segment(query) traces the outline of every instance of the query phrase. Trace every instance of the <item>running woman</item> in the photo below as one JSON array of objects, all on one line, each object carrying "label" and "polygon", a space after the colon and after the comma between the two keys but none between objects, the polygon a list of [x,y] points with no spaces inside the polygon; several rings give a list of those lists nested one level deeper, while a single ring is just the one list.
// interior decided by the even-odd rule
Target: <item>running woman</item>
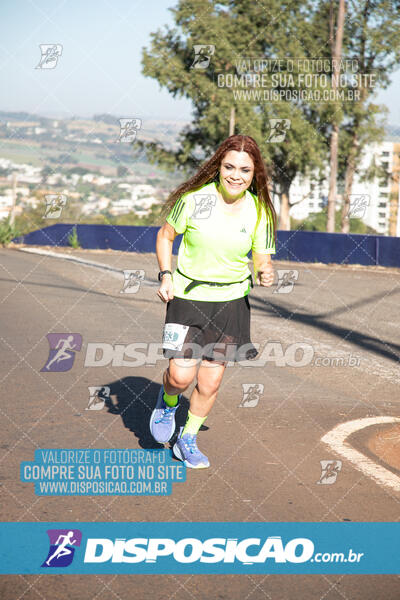
[{"label": "running woman", "polygon": [[[157,442],[167,443],[175,433],[175,415],[182,394],[197,376],[197,382],[190,399],[190,406],[185,426],[181,427],[172,452],[190,468],[209,468],[209,460],[197,447],[197,433],[209,414],[217,396],[227,362],[254,359],[258,353],[250,339],[250,308],[248,295],[253,284],[247,256],[251,249],[257,285],[271,286],[275,277],[270,255],[275,253],[276,233],[276,214],[269,194],[267,172],[259,149],[254,139],[244,135],[233,135],[225,140],[210,159],[187,181],[178,187],[170,196],[165,205],[166,221],[157,234],[156,251],[160,271],[158,277],[161,284],[157,294],[167,306],[163,336],[163,355],[170,359],[150,422],[150,431]],[[178,234],[183,234],[175,271],[171,272],[172,243]]]}]

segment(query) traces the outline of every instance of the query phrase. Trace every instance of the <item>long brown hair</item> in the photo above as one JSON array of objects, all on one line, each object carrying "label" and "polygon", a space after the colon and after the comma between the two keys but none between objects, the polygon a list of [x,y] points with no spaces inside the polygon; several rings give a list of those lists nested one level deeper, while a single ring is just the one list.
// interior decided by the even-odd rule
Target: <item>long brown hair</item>
[{"label": "long brown hair", "polygon": [[252,159],[254,164],[254,175],[249,191],[257,196],[259,200],[257,204],[257,225],[261,216],[261,210],[263,205],[267,215],[270,213],[272,219],[275,243],[276,241],[277,218],[275,209],[271,199],[268,186],[269,182],[267,171],[258,146],[256,142],[252,137],[245,135],[232,135],[223,141],[217,149],[213,156],[198,169],[198,170],[190,179],[183,183],[170,194],[165,204],[162,212],[162,216],[167,216],[172,209],[178,199],[186,193],[195,191],[199,189],[204,185],[213,181],[217,182],[221,163],[226,153],[232,150],[248,153]]}]

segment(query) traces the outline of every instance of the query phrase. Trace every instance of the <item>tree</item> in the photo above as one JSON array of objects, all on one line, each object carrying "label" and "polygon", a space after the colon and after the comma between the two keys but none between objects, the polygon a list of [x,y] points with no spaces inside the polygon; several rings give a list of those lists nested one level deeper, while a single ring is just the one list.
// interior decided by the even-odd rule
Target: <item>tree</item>
[{"label": "tree", "polygon": [[102,122],[111,125],[117,126],[118,124],[118,118],[106,113],[102,114],[95,114],[92,119],[96,122]]},{"label": "tree", "polygon": [[[371,102],[378,86],[384,89],[389,85],[391,73],[397,68],[400,57],[400,14],[398,2],[387,0],[363,0],[362,2],[352,3],[349,7],[349,17],[347,23],[347,54],[349,59],[357,59],[360,73],[366,75],[369,79],[363,78],[358,80],[357,88],[360,93],[360,99],[348,107],[346,118],[346,130],[348,135],[347,146],[348,159],[346,163],[344,201],[342,211],[342,232],[349,232],[349,220],[350,196],[355,173],[366,144],[383,140],[384,130],[383,123],[379,122],[379,116],[385,115],[386,108]],[[396,235],[397,213],[397,198],[390,197],[391,217],[389,223],[389,235]],[[366,174],[367,179],[374,176],[375,165],[371,165],[370,174]],[[382,168],[378,174],[382,177]]]},{"label": "tree", "polygon": [[[206,156],[214,152],[219,143],[232,132],[250,135],[256,140],[265,158],[280,198],[280,228],[290,229],[289,210],[289,191],[297,173],[308,174],[322,168],[326,152],[323,132],[326,126],[321,119],[321,113],[315,106],[302,102],[281,101],[277,102],[248,101],[235,97],[230,87],[220,85],[219,75],[237,74],[237,60],[249,55],[270,58],[283,57],[315,56],[317,48],[311,26],[315,3],[310,1],[302,3],[291,0],[287,2],[283,12],[281,3],[276,0],[269,0],[260,4],[249,0],[227,0],[217,3],[201,0],[180,0],[173,12],[177,28],[152,33],[150,49],[143,49],[143,74],[154,78],[175,97],[182,95],[193,102],[193,122],[180,133],[178,149],[168,149],[158,143],[140,143],[147,148],[148,161],[158,163],[172,170],[178,169],[186,173],[193,171]],[[214,70],[193,68],[195,54],[194,45],[199,43],[216,46],[210,61]],[[272,118],[290,123],[283,141],[269,141]]]},{"label": "tree", "polygon": [[47,165],[41,169],[41,181],[42,183],[46,183],[47,179],[50,175],[54,174],[54,169],[51,167]]},{"label": "tree", "polygon": [[118,165],[117,170],[117,177],[120,178],[128,176],[129,170],[126,166],[120,165]]},{"label": "tree", "polygon": [[[390,81],[390,75],[399,62],[400,29],[399,31],[400,14],[398,4],[385,0],[363,0],[347,3],[343,34],[342,55],[343,60],[354,64],[355,70],[341,71],[347,79],[346,85],[341,82],[340,91],[353,91],[355,100],[349,101],[320,103],[321,121],[327,123],[323,135],[331,142],[335,123],[339,125],[337,178],[344,181],[342,216],[342,232],[349,232],[349,213],[351,192],[355,174],[359,174],[362,180],[369,180],[375,176],[382,176],[382,168],[371,164],[365,172],[360,172],[360,162],[366,146],[383,140],[384,132],[383,122],[387,108],[373,102],[375,92],[378,87],[386,88]],[[332,58],[328,52],[327,40],[334,38],[334,22],[333,15],[338,6],[330,0],[319,2],[313,18],[312,31],[316,41],[321,49],[321,58]],[[395,236],[396,220],[393,216],[391,222],[391,234]],[[336,185],[336,177],[331,169],[331,191]],[[391,214],[395,214],[396,201],[392,201]],[[332,69],[330,75],[333,87],[336,83]],[[330,210],[336,210],[332,201]],[[332,216],[328,227],[332,228]]]},{"label": "tree", "polygon": [[82,176],[92,172],[88,169],[77,165],[70,168],[65,172],[69,175],[70,175],[74,174]]}]

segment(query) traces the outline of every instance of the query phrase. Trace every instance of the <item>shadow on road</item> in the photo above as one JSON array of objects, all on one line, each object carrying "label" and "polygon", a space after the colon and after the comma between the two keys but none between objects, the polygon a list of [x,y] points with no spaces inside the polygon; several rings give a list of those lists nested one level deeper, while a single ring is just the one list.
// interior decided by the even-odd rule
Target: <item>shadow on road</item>
[{"label": "shadow on road", "polygon": [[[109,398],[105,399],[105,405],[109,413],[120,415],[125,427],[134,433],[138,440],[140,447],[146,449],[161,449],[165,446],[155,441],[150,432],[149,425],[151,413],[155,406],[160,388],[160,384],[152,381],[145,377],[126,377],[119,380],[104,384],[110,387],[110,396],[116,397],[114,402]],[[169,443],[172,446],[175,441],[180,426],[185,423],[189,406],[188,401],[183,394],[180,402],[180,406],[176,413],[176,431]]]},{"label": "shadow on road", "polygon": [[[345,340],[361,348],[372,352],[395,362],[400,361],[400,344],[396,344],[389,341],[368,335],[358,331],[337,325],[325,320],[325,316],[330,316],[330,313],[320,315],[308,313],[300,313],[297,307],[290,309],[280,304],[264,300],[260,298],[251,297],[251,307],[258,311],[266,313],[270,316],[276,318],[281,318],[303,324]],[[360,301],[356,303],[358,307],[362,304]],[[365,299],[364,305],[368,303],[368,299]]]}]

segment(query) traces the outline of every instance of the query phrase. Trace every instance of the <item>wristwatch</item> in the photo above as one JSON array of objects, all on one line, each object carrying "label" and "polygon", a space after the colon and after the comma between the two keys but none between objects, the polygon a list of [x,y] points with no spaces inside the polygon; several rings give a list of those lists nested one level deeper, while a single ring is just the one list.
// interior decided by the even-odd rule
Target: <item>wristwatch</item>
[{"label": "wristwatch", "polygon": [[170,270],[163,270],[165,271],[160,271],[158,274],[158,280],[161,281],[163,275],[167,273],[171,274],[172,277],[172,274]]}]

